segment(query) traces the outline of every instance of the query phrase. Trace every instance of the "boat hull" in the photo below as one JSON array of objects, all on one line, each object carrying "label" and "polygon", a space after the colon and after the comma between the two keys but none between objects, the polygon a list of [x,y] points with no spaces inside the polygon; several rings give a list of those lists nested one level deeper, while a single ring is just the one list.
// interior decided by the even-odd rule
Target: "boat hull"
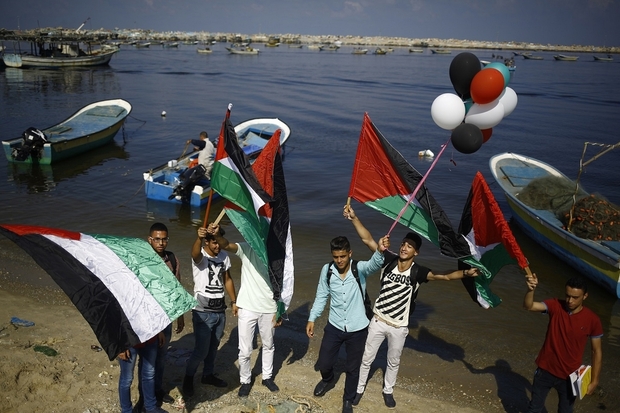
[{"label": "boat hull", "polygon": [[71,57],[44,57],[29,55],[22,55],[13,53],[3,54],[3,60],[7,67],[20,68],[51,68],[74,67],[83,67],[105,65],[109,64],[112,57],[118,50],[110,50],[94,55]]},{"label": "boat hull", "polygon": [[[197,158],[199,152],[195,152],[179,159],[165,164],[144,173],[143,177],[145,181],[145,192],[147,199],[180,204],[187,202],[178,197],[172,196],[180,180],[180,176],[187,168],[191,161]],[[290,136],[290,128],[282,121],[276,118],[258,118],[245,121],[234,127],[241,147],[246,155],[253,159],[259,155],[269,139],[277,129],[281,129],[280,142],[282,147]],[[193,189],[189,198],[189,204],[197,208],[207,204],[211,190],[210,183],[206,178],[197,182]],[[214,199],[219,196],[214,192]]]},{"label": "boat hull", "polygon": [[[515,154],[500,154],[491,158],[490,163],[492,173],[504,192],[514,220],[530,238],[561,259],[576,270],[602,286],[620,299],[620,242],[599,242],[581,238],[563,229],[561,223],[552,212],[530,208],[518,199],[517,195],[527,184],[530,180],[547,175],[552,175],[567,178],[553,167],[534,159]],[[527,172],[516,171],[522,168]]]},{"label": "boat hull", "polygon": [[2,142],[5,156],[9,162],[22,163],[28,163],[51,164],[72,157],[99,147],[111,142],[131,111],[131,106],[128,102],[121,99],[115,99],[93,103],[86,106],[67,119],[58,124],[41,130],[47,136],[48,142],[44,144],[39,157],[33,160],[31,156],[22,161],[16,160],[13,156],[13,150],[21,147],[23,141],[21,137]]}]

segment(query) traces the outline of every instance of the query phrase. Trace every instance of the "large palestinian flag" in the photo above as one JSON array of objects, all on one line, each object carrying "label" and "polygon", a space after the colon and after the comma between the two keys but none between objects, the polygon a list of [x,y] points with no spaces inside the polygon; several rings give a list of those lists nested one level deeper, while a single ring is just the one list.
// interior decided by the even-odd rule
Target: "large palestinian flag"
[{"label": "large palestinian flag", "polygon": [[59,229],[18,225],[0,225],[0,232],[27,252],[52,278],[67,295],[89,324],[110,360],[115,359],[118,354],[132,346],[146,341],[156,335],[174,320],[195,306],[195,300],[181,285],[161,258],[146,241],[140,239],[102,235],[91,235]]},{"label": "large palestinian flag", "polygon": [[528,263],[513,235],[492,193],[481,173],[477,172],[464,208],[459,228],[459,233],[466,237],[469,244],[471,256],[462,260],[465,264],[482,269],[482,274],[475,278],[466,278],[462,280],[472,299],[485,308],[494,307],[501,303],[501,299],[490,290],[490,283],[502,267],[509,264],[517,264],[522,268],[526,268]]},{"label": "large palestinian flag", "polygon": [[[293,256],[286,188],[280,150],[280,130],[276,131],[253,164],[249,160],[238,145],[234,129],[228,129],[228,135],[224,132],[224,139],[230,142],[225,147],[228,154],[235,153],[228,158],[235,159],[236,169],[244,171],[246,177],[234,185],[222,187],[217,191],[230,202],[225,206],[228,217],[254,251],[258,254],[268,271],[268,282],[272,287],[275,302],[282,301],[287,309],[292,299],[294,280]],[[254,194],[261,194],[258,198],[250,199]],[[245,189],[237,188],[242,184],[247,185]],[[228,169],[220,169],[226,173]],[[253,205],[253,209],[248,206]]]},{"label": "large palestinian flag", "polygon": [[455,232],[446,214],[431,195],[425,185],[421,186],[412,202],[407,203],[423,176],[406,161],[404,157],[391,145],[371,121],[367,113],[365,113],[359,140],[349,193],[350,197],[376,210],[393,219],[397,219],[403,209],[406,208],[399,220],[401,224],[413,230],[440,248],[442,254],[459,259],[470,254],[467,243],[463,237]]}]

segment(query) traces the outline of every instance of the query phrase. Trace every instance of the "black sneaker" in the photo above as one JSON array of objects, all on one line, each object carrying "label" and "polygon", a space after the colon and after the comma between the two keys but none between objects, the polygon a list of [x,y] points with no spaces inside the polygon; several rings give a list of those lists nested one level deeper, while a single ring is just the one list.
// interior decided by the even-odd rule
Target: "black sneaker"
[{"label": "black sneaker", "polygon": [[251,384],[249,383],[243,383],[245,384],[241,384],[241,385],[238,392],[238,396],[241,397],[248,397],[251,389]]},{"label": "black sneaker", "polygon": [[270,379],[266,379],[262,380],[262,385],[263,385],[268,388],[271,392],[278,392],[279,390],[279,388],[271,378]]},{"label": "black sneaker", "polygon": [[382,393],[385,405],[389,408],[392,409],[396,407],[396,403],[393,397],[393,394],[390,394]]},{"label": "black sneaker", "polygon": [[327,381],[321,380],[315,387],[313,394],[317,397],[322,397],[326,392],[334,387],[334,380],[332,379],[331,381]]},{"label": "black sneaker", "polygon": [[228,383],[212,374],[208,376],[202,376],[201,381],[202,384],[213,385],[213,386],[223,388],[228,386]]},{"label": "black sneaker", "polygon": [[361,400],[363,393],[356,393],[356,395],[352,402],[353,406],[357,406]]},{"label": "black sneaker", "polygon": [[183,393],[183,396],[188,398],[193,396],[194,395],[193,376],[189,376],[187,375],[184,377],[182,389]]}]

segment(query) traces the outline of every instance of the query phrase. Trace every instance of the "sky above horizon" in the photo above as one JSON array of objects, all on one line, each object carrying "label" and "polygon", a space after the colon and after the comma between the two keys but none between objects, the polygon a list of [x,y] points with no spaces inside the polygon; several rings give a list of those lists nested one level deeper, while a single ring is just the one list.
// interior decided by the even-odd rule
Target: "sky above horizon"
[{"label": "sky above horizon", "polygon": [[160,32],[167,31],[191,32],[195,31],[252,34],[278,34],[378,36],[393,37],[455,39],[505,42],[509,41],[559,45],[620,46],[620,26],[616,23],[620,14],[620,0],[323,0],[53,0],[1,0],[0,5],[0,27],[9,30],[45,27],[77,28],[89,17],[83,29],[146,29]]}]

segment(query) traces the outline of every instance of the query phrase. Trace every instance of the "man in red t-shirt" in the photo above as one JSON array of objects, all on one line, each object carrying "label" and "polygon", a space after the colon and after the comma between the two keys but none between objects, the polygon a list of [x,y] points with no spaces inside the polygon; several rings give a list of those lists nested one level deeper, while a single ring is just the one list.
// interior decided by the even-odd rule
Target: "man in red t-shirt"
[{"label": "man in red t-shirt", "polygon": [[587,394],[592,395],[599,382],[602,360],[601,338],[603,334],[601,322],[598,316],[582,304],[588,295],[586,282],[580,277],[573,277],[567,281],[565,299],[549,299],[542,302],[534,302],[534,292],[538,283],[537,276],[533,274],[525,278],[528,290],[524,298],[524,308],[530,311],[543,312],[549,314],[549,323],[544,343],[536,360],[538,368],[535,373],[532,390],[532,399],[529,405],[528,413],[542,412],[545,404],[545,400],[551,388],[555,388],[558,393],[558,413],[572,413],[576,396],[573,395],[569,375],[582,365],[582,356],[589,336],[591,343],[591,382],[588,387]]}]

